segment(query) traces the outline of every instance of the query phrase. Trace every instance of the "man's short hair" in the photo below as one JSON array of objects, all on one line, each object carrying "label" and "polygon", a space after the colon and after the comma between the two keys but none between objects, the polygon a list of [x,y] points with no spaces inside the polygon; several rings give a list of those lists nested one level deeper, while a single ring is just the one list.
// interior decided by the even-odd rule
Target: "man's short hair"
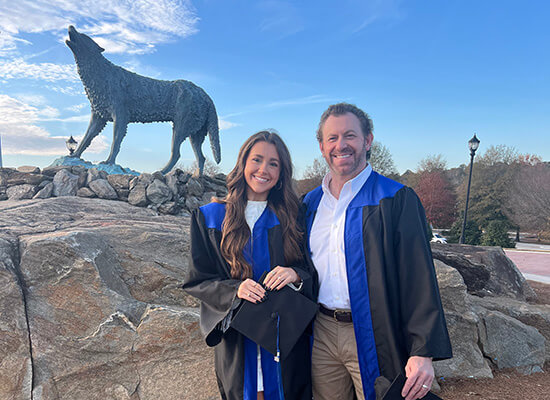
[{"label": "man's short hair", "polygon": [[[369,115],[355,105],[347,103],[338,103],[329,106],[326,111],[322,115],[318,126],[317,135],[317,139],[320,144],[322,141],[323,134],[322,130],[325,123],[329,116],[340,116],[350,112],[358,118],[363,135],[366,137],[373,134],[373,123]],[[366,153],[367,162],[370,160],[372,147]]]},{"label": "man's short hair", "polygon": [[322,115],[318,126],[317,135],[317,139],[320,143],[322,140],[322,130],[325,123],[329,116],[339,116],[343,115],[347,113],[351,113],[357,117],[359,121],[362,131],[365,137],[373,133],[373,124],[371,119],[368,114],[356,106],[352,104],[346,103],[337,103],[329,106],[326,111]]}]

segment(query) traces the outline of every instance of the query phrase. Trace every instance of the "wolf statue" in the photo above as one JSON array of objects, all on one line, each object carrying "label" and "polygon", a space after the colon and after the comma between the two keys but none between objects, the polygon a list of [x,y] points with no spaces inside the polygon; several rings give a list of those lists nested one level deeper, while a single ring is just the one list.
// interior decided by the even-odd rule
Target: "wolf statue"
[{"label": "wolf statue", "polygon": [[202,150],[202,144],[208,132],[215,161],[219,163],[221,158],[220,151],[218,120],[214,104],[205,91],[191,82],[183,80],[169,81],[158,80],[138,75],[113,64],[101,54],[104,50],[88,36],[77,31],[72,25],[68,27],[69,38],[66,43],[73,53],[77,65],[78,71],[91,105],[91,117],[87,132],[73,155],[78,158],[102,130],[108,121],[113,121],[113,140],[110,153],[105,163],[114,165],[122,141],[126,134],[128,123],[137,122],[145,123],[171,121],[173,125],[171,156],[167,164],[160,171],[165,174],[173,168],[180,156],[180,146],[188,136],[198,164],[198,173],[202,175],[205,159]]}]

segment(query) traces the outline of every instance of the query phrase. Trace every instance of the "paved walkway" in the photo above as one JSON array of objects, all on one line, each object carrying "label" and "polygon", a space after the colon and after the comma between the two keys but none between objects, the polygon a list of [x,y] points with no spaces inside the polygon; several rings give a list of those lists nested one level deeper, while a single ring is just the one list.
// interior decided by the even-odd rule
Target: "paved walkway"
[{"label": "paved walkway", "polygon": [[508,257],[513,261],[525,277],[527,279],[550,284],[550,251],[527,251],[506,249],[505,252]]}]

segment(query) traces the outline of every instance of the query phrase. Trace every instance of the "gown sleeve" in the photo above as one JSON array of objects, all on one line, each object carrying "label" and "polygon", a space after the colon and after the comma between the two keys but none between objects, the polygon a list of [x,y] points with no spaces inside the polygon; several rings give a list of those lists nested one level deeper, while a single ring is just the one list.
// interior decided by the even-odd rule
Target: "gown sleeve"
[{"label": "gown sleeve", "polygon": [[416,193],[408,187],[404,187],[396,196],[393,213],[396,217],[395,224],[395,254],[398,265],[400,296],[401,320],[405,335],[409,356],[416,356],[431,357],[435,360],[448,358],[452,356],[451,346],[444,315],[430,246],[427,240],[427,223],[423,207]]},{"label": "gown sleeve", "polygon": [[306,215],[307,207],[301,200],[301,207],[300,207],[297,220],[298,228],[303,233],[300,242],[300,247],[301,253],[296,263],[292,267],[302,280],[303,284],[301,289],[301,293],[313,301],[317,302],[319,282],[318,281],[318,274],[309,256],[309,252],[307,244],[306,225]]},{"label": "gown sleeve", "polygon": [[195,210],[192,215],[190,231],[191,241],[189,271],[183,286],[185,292],[195,297],[201,301],[200,310],[201,315],[200,322],[201,331],[205,338],[207,345],[214,346],[220,342],[223,334],[222,322],[236,307],[240,301],[237,295],[237,290],[242,281],[230,278],[227,272],[217,259],[213,246],[220,246],[210,239],[204,220],[204,216],[200,210]]}]

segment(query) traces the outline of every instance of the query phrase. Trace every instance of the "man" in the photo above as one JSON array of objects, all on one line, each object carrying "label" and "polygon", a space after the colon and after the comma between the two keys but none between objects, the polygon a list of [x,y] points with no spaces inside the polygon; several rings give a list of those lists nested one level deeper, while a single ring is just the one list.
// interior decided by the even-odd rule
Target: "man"
[{"label": "man", "polygon": [[322,115],[317,134],[321,152],[330,169],[321,186],[305,195],[307,236],[311,258],[319,274],[320,289],[319,294],[320,311],[315,321],[312,363],[314,400],[352,399],[355,393],[359,399],[373,400],[402,372],[407,378],[402,394],[408,400],[422,398],[429,391],[434,377],[432,360],[450,358],[452,354],[426,232],[427,227],[423,207],[413,190],[374,172],[368,162],[373,139],[372,122],[366,113],[351,104],[341,103],[330,106]]}]

